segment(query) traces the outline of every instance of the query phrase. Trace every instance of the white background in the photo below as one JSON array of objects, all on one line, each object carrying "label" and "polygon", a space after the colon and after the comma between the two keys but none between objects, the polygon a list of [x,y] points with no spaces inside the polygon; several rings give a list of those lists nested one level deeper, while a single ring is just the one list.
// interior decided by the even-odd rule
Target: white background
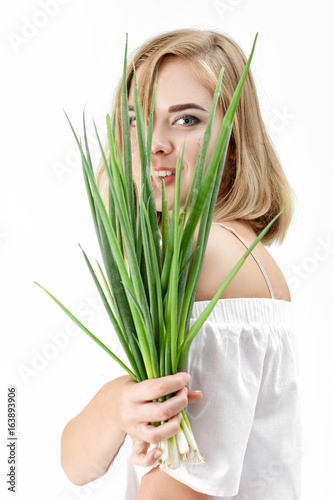
[{"label": "white background", "polygon": [[121,74],[125,34],[129,32],[129,48],[131,52],[147,38],[166,30],[184,27],[217,28],[234,38],[248,55],[256,32],[259,36],[252,66],[257,85],[264,118],[289,180],[297,196],[297,211],[283,246],[270,248],[287,278],[291,289],[299,345],[304,434],[303,455],[303,499],[328,498],[331,492],[331,457],[333,446],[332,382],[333,378],[332,348],[333,260],[332,193],[332,4],[327,0],[282,0],[275,2],[260,0],[230,0],[218,1],[188,0],[148,1],[124,0],[120,2],[102,0],[24,1],[1,4],[1,119],[0,248],[1,282],[0,498],[12,498],[6,490],[7,456],[6,394],[8,386],[17,386],[17,499],[49,500],[118,498],[111,485],[100,484],[79,488],[69,483],[60,466],[60,436],[65,423],[79,412],[105,382],[124,373],[105,353],[81,332],[72,334],[70,320],[33,282],[38,281],[51,291],[112,349],[119,354],[117,341],[110,335],[109,325],[79,248],[80,242],[92,260],[99,257],[75,143],[62,108],[67,112],[76,130],[81,134],[82,111],[85,104],[89,130],[95,159],[99,157],[94,138],[92,116],[102,134],[105,115],[110,112],[114,89]]}]

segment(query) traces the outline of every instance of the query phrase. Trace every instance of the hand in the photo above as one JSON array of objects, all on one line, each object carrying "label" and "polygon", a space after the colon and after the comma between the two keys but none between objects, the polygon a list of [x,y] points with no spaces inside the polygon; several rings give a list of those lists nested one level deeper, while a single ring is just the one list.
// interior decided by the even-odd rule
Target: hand
[{"label": "hand", "polygon": [[[173,375],[147,380],[137,383],[129,376],[121,377],[123,386],[119,399],[119,426],[133,439],[133,446],[131,459],[134,464],[147,467],[155,465],[157,459],[156,455],[161,449],[156,447],[147,454],[150,444],[155,444],[176,434],[180,427],[181,416],[180,411],[190,404],[200,400],[202,396],[202,392],[190,391],[185,387],[191,378],[185,371]],[[163,402],[152,402],[154,400],[173,393],[176,395]],[[151,422],[167,421],[156,428]]]}]

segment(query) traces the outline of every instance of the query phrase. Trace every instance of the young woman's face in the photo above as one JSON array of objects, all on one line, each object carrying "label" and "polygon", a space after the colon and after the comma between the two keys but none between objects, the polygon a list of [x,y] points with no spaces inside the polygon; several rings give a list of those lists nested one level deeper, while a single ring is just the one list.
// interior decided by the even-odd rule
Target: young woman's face
[{"label": "young woman's face", "polygon": [[[175,172],[178,153],[185,138],[186,139],[181,178],[181,209],[184,205],[189,190],[208,119],[213,97],[207,89],[199,82],[186,62],[178,58],[170,58],[163,61],[159,68],[156,91],[152,142],[151,161],[152,167],[159,176],[167,174],[165,178],[166,196],[169,210],[172,210],[175,187]],[[136,181],[140,173],[140,160],[135,127],[134,96],[132,83],[129,94],[129,101],[132,147],[133,175]],[[214,119],[212,135],[207,157],[207,166],[210,159],[223,119],[221,111],[218,106]],[[162,177],[159,177],[158,184],[154,190],[157,211],[162,211]],[[137,71],[138,86],[140,86],[140,66]]]}]

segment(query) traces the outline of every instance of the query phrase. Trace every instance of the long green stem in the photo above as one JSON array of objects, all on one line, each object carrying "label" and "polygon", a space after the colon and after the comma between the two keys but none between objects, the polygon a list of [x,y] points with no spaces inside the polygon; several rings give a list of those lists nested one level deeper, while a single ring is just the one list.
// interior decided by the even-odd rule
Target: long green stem
[{"label": "long green stem", "polygon": [[49,295],[52,299],[69,317],[75,323],[98,345],[108,354],[136,381],[138,381],[137,377],[118,357],[111,351],[91,332],[60,302],[47,290],[42,286],[39,283],[35,282],[36,286],[37,285]]}]

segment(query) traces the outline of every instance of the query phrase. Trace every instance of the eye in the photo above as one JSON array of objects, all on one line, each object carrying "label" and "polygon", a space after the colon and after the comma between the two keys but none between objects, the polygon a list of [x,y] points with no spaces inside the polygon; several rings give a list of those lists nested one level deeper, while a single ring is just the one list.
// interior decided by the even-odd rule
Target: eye
[{"label": "eye", "polygon": [[200,123],[200,120],[197,118],[193,116],[189,115],[184,115],[182,116],[177,118],[174,123],[181,122],[178,124],[188,127],[190,127],[199,123]]}]

